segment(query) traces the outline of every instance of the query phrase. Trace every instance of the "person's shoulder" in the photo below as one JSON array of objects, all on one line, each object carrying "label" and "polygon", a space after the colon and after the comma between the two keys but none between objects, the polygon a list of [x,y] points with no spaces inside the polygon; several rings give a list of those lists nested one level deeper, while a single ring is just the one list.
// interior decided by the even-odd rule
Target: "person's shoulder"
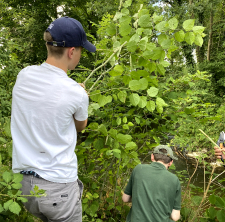
[{"label": "person's shoulder", "polygon": [[167,170],[168,171],[165,171],[169,177],[171,177],[173,180],[178,181],[179,181],[178,177],[173,173]]},{"label": "person's shoulder", "polygon": [[134,169],[135,171],[145,169],[143,168],[148,168],[149,166],[149,164],[139,164],[137,165],[136,165]]}]

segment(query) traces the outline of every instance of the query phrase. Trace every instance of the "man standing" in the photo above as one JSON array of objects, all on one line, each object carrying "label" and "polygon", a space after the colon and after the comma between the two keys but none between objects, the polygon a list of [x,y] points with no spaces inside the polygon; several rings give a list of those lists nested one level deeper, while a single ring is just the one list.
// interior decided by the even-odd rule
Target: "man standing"
[{"label": "man standing", "polygon": [[132,202],[132,206],[126,220],[128,222],[168,222],[172,220],[175,221],[179,220],[180,216],[181,202],[181,189],[178,177],[167,170],[172,165],[173,161],[178,159],[173,155],[171,148],[165,145],[158,145],[154,150],[151,156],[151,160],[154,162],[149,165],[147,164],[140,164],[135,167],[132,173],[128,183],[126,187],[122,198],[124,202]]},{"label": "man standing", "polygon": [[83,84],[79,84],[67,76],[67,71],[75,68],[79,62],[81,55],[82,47],[91,52],[96,52],[95,46],[88,42],[85,32],[79,21],[69,17],[62,17],[53,21],[44,33],[48,54],[46,62],[39,66],[29,66],[23,69],[18,75],[13,91],[11,125],[11,129],[13,141],[13,159],[12,168],[14,173],[20,173],[24,174],[21,188],[24,195],[29,195],[35,184],[41,189],[46,190],[47,196],[39,198],[33,197],[28,197],[28,202],[24,204],[27,210],[44,221],[59,222],[78,222],[82,221],[82,212],[81,199],[83,188],[82,182],[78,178],[77,171],[77,158],[74,152],[77,140],[77,133],[83,130],[87,126],[88,110],[88,96],[83,87]]}]

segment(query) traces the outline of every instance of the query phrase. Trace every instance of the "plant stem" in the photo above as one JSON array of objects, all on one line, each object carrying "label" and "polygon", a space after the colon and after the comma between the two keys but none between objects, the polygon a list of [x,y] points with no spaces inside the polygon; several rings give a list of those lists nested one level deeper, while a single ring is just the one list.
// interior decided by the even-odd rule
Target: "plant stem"
[{"label": "plant stem", "polygon": [[217,148],[221,149],[211,138],[200,129],[199,129],[201,133],[205,135]]},{"label": "plant stem", "polygon": [[91,77],[94,73],[102,67],[106,65],[118,51],[119,51],[123,48],[122,47],[128,42],[126,41],[116,50],[115,51],[104,63],[92,71],[91,73],[86,79],[83,83],[85,84]]}]

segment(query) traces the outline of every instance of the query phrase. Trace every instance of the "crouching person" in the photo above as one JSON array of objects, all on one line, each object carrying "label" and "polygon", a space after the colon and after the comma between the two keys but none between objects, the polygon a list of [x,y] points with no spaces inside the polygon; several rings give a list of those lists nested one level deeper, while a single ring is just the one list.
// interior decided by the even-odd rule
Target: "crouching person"
[{"label": "crouching person", "polygon": [[171,148],[165,145],[160,145],[155,148],[151,156],[152,164],[140,164],[135,167],[132,173],[128,183],[126,187],[122,198],[124,202],[132,202],[132,206],[126,220],[128,222],[161,222],[178,221],[180,217],[181,201],[181,188],[179,180],[177,176],[168,171],[168,168],[172,165],[173,161],[178,159],[173,155],[173,152]]}]

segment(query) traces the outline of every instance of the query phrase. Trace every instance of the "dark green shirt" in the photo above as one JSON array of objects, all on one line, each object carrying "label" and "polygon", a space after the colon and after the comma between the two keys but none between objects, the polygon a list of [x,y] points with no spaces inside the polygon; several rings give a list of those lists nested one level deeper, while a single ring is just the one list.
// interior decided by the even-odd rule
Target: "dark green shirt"
[{"label": "dark green shirt", "polygon": [[181,189],[179,180],[177,176],[168,171],[164,165],[155,161],[150,164],[140,164],[135,167],[132,173],[126,188],[124,192],[128,195],[132,196],[132,207],[127,217],[127,222],[166,222],[173,221],[169,219],[173,209],[177,210],[181,210]]}]

